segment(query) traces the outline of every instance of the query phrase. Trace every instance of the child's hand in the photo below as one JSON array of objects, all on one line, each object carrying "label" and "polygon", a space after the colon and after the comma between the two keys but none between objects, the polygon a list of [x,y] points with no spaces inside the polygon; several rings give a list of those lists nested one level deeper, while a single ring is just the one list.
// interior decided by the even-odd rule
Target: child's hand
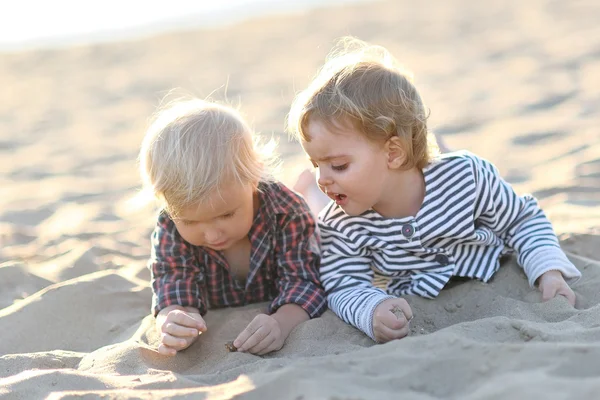
[{"label": "child's hand", "polygon": [[197,339],[200,333],[206,331],[206,324],[202,317],[197,309],[189,308],[185,308],[178,306],[170,306],[160,311],[156,319],[157,329],[162,333],[158,351],[162,355],[174,356],[177,352],[187,348]]},{"label": "child's hand", "polygon": [[400,339],[408,335],[409,331],[409,322],[413,316],[412,311],[408,303],[403,298],[393,298],[380,303],[375,310],[373,318],[373,330],[375,338],[378,343],[385,343],[396,339]]},{"label": "child's hand", "polygon": [[269,315],[261,314],[254,318],[246,328],[238,336],[232,344],[241,352],[248,352],[257,355],[263,355],[273,351],[280,350],[283,346],[285,339],[282,334],[280,326],[276,319]]},{"label": "child's hand", "polygon": [[573,307],[575,305],[576,297],[573,291],[566,282],[561,272],[556,270],[552,270],[546,272],[539,277],[539,289],[542,293],[542,300],[547,301],[559,295],[564,296]]}]

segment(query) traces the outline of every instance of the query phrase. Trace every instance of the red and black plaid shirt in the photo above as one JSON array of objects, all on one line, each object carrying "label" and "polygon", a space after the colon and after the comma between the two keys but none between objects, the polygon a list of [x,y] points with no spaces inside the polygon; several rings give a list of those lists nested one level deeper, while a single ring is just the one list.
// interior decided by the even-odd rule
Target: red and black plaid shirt
[{"label": "red and black plaid shirt", "polygon": [[165,212],[160,214],[152,238],[152,251],[148,266],[152,274],[153,301],[152,308],[155,316],[161,309],[171,305],[190,306],[199,309],[203,316],[209,308],[236,306],[272,300],[267,311],[271,314],[284,304],[292,303],[301,306],[311,318],[320,316],[326,310],[326,297],[319,281],[320,254],[318,237],[315,231],[315,222],[304,199],[279,182],[261,182],[259,186],[260,206],[248,235],[251,243],[250,269],[245,285],[240,284],[231,273],[227,261],[221,252],[188,243],[179,234],[174,223]]}]

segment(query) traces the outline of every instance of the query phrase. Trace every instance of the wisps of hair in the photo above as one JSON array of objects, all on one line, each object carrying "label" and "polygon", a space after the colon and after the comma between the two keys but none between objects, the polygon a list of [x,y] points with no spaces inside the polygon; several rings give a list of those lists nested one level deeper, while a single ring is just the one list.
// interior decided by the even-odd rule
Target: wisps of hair
[{"label": "wisps of hair", "polygon": [[311,141],[307,128],[310,121],[317,119],[337,129],[341,124],[349,124],[374,141],[385,141],[394,136],[399,138],[407,155],[405,169],[415,166],[421,168],[428,164],[431,156],[437,152],[436,141],[431,139],[427,127],[427,113],[421,97],[413,83],[413,75],[397,63],[393,56],[382,46],[372,45],[352,37],[346,37],[339,40],[324,64],[308,87],[296,96],[287,119],[286,129],[291,136],[298,140]]},{"label": "wisps of hair", "polygon": [[260,180],[271,180],[273,168],[277,167],[278,161],[275,155],[275,145],[272,140],[264,146],[259,136],[254,133],[239,111],[233,107],[205,100],[192,99],[178,99],[163,105],[155,115],[143,140],[139,156],[140,173],[146,190],[154,195],[169,214],[175,216],[185,207],[205,201],[213,193],[227,184],[257,184]]}]

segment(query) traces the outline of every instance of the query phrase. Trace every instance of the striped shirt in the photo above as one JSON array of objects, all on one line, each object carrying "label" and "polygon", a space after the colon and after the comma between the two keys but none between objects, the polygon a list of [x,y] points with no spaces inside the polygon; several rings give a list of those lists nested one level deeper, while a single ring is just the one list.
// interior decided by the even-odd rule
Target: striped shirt
[{"label": "striped shirt", "polygon": [[[412,295],[435,298],[452,276],[475,278],[487,282],[498,269],[500,256],[514,251],[532,287],[540,275],[550,270],[559,270],[569,282],[576,280],[582,275],[563,253],[549,221],[532,195],[518,196],[509,184],[501,178],[495,166],[469,152],[456,152],[440,156],[424,168],[425,196],[420,211],[413,217],[385,218],[372,209],[358,216],[348,216],[333,201],[319,214],[322,243],[321,280],[327,293],[329,306],[340,318],[374,338],[372,324],[374,310],[382,302],[395,296]],[[388,279],[386,290],[373,286],[374,271]]]},{"label": "striped shirt", "polygon": [[151,284],[153,292],[152,308],[155,316],[164,307],[175,305],[196,307],[203,316],[209,308],[240,306],[251,303],[269,301],[268,312],[273,313],[284,304],[296,304],[303,308],[311,318],[320,316],[326,309],[325,293],[319,281],[319,270],[320,252],[315,220],[303,198],[279,182],[259,182],[260,205],[248,235],[251,245],[249,274],[245,283],[240,283],[231,272],[229,265],[222,252],[190,244],[181,237],[174,223],[165,212],[160,213],[152,238],[152,249],[148,267],[151,272]]}]

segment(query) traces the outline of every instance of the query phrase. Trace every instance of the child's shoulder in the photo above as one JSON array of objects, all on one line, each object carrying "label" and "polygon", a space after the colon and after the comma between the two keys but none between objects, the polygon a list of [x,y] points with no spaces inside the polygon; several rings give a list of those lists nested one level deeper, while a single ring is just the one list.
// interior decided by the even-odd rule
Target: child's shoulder
[{"label": "child's shoulder", "polygon": [[153,237],[159,242],[164,243],[166,242],[174,244],[179,243],[184,243],[185,241],[181,236],[178,231],[176,227],[175,223],[169,215],[166,210],[162,209],[158,211],[156,219],[156,224],[153,233]]},{"label": "child's shoulder", "polygon": [[482,159],[481,157],[467,150],[459,150],[451,152],[445,153],[440,154],[433,159],[431,163],[445,163],[453,161],[458,161],[471,162]]},{"label": "child's shoulder", "polygon": [[476,154],[473,153],[467,150],[461,150],[442,154],[441,154],[434,158],[426,168],[424,169],[429,171],[442,169],[451,169],[453,170],[457,167],[466,167],[474,170],[483,167],[485,168],[492,165],[489,161]]},{"label": "child's shoulder", "polygon": [[162,228],[167,229],[174,228],[175,226],[174,222],[165,209],[161,209],[158,211],[157,218],[157,225],[161,226]]},{"label": "child's shoulder", "polygon": [[290,215],[310,213],[308,205],[302,196],[291,189],[281,182],[276,180],[265,181],[259,182],[259,194],[261,201],[265,203],[266,210],[272,215],[284,214],[285,215]]},{"label": "child's shoulder", "polygon": [[480,156],[465,150],[442,154],[433,159],[431,163],[423,169],[424,175],[432,179],[433,176],[436,180],[440,178],[450,180],[458,176],[465,178],[469,176],[476,184],[500,177],[500,173],[496,166],[488,160]]}]

